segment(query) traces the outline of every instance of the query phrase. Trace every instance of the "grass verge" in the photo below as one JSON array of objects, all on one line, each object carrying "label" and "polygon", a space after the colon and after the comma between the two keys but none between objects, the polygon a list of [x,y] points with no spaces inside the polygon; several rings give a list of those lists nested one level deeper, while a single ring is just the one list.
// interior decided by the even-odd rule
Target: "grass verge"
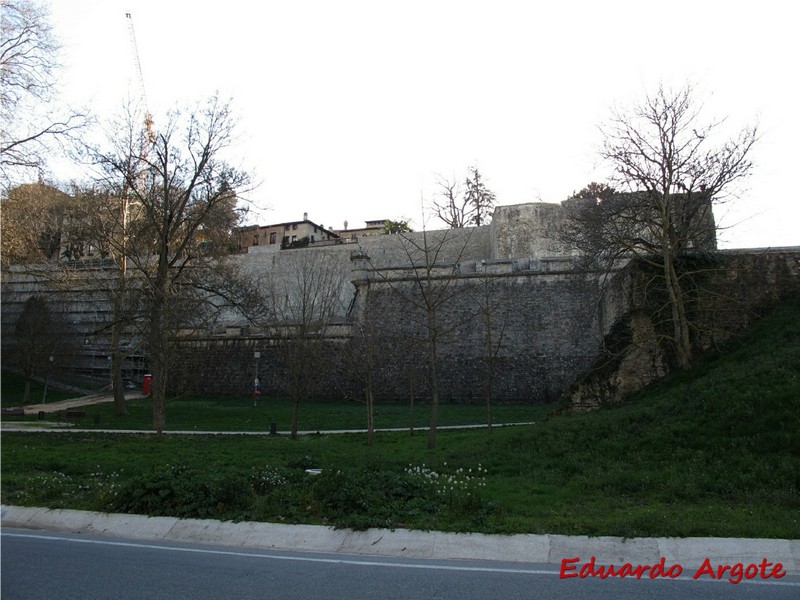
[{"label": "grass verge", "polygon": [[[167,403],[167,431],[230,431],[269,432],[273,422],[279,430],[289,430],[293,403],[287,398],[261,397],[254,405],[253,398],[226,396],[192,396],[169,399]],[[309,400],[302,403],[299,415],[299,429],[313,432],[317,431],[366,428],[366,411],[364,402]],[[117,416],[112,402],[84,407],[86,416],[80,424],[81,428],[100,429],[152,430],[152,402],[148,398],[126,401],[127,415]],[[412,412],[406,403],[388,403],[375,406],[375,422],[377,428],[426,428],[430,415],[430,406],[423,402],[417,402]],[[493,422],[497,424],[541,421],[553,407],[549,405],[509,404],[498,404],[492,407]],[[485,423],[485,407],[480,405],[448,404],[440,407],[439,424],[444,425],[479,425]],[[16,406],[14,399],[22,396],[22,376],[4,372],[2,380],[3,407]],[[23,417],[8,417],[9,421],[37,421],[37,414]],[[59,421],[56,413],[45,413],[44,421]]]},{"label": "grass verge", "polygon": [[[330,524],[357,528],[373,526],[510,533],[548,533],[633,536],[698,536],[800,538],[800,307],[796,300],[782,305],[733,351],[707,360],[694,371],[649,389],[625,405],[579,416],[555,418],[532,426],[440,432],[436,450],[425,448],[425,436],[403,432],[378,434],[374,447],[366,447],[364,435],[311,435],[294,441],[283,437],[221,436],[154,436],[90,433],[53,435],[5,432],[2,437],[2,502],[12,504],[139,512],[149,514]],[[308,468],[322,469],[320,476],[306,473]]]}]

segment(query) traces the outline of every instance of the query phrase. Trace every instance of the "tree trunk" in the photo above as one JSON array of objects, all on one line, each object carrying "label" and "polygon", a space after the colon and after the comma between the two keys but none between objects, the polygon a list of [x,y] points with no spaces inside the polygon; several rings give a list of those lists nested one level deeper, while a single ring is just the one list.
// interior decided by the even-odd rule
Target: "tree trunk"
[{"label": "tree trunk", "polygon": [[493,419],[492,418],[492,409],[491,405],[493,389],[493,365],[490,360],[489,371],[487,376],[486,389],[486,409],[487,427],[488,433],[492,432]]},{"label": "tree trunk", "polygon": [[298,422],[300,399],[300,394],[296,390],[296,386],[294,391],[293,389],[293,400],[291,422],[291,439],[297,439],[298,435]]},{"label": "tree trunk", "polygon": [[374,442],[374,399],[371,381],[368,381],[367,385],[366,396],[367,422],[367,445],[372,446]]},{"label": "tree trunk", "polygon": [[123,306],[126,288],[126,278],[127,258],[125,252],[125,241],[127,217],[127,200],[128,190],[123,193],[124,200],[122,207],[122,220],[123,224],[122,237],[122,255],[117,265],[119,274],[117,289],[113,299],[113,320],[111,346],[112,364],[112,390],[114,398],[115,412],[116,416],[123,416],[127,415],[122,375],[123,362],[125,357],[121,350],[121,341],[123,334]]},{"label": "tree trunk", "polygon": [[167,295],[166,285],[167,277],[167,267],[165,261],[163,265],[159,263],[159,271],[163,270],[163,274],[157,278],[151,308],[148,340],[150,361],[150,368],[152,376],[151,392],[153,403],[153,428],[159,434],[163,433],[166,423],[166,396],[168,363],[166,353],[163,326],[165,317],[164,313]]},{"label": "tree trunk", "polygon": [[674,346],[679,367],[685,370],[691,366],[692,348],[688,322],[683,295],[672,257],[665,255],[664,260],[665,282],[668,293],[673,327]]},{"label": "tree trunk", "polygon": [[151,394],[153,402],[153,428],[157,434],[163,434],[166,424],[166,370],[160,366],[156,366],[152,371],[152,381]]},{"label": "tree trunk", "polygon": [[437,345],[436,332],[431,327],[435,327],[436,318],[435,311],[429,311],[429,333],[430,337],[429,344],[429,359],[432,400],[431,409],[431,419],[427,443],[427,447],[431,449],[435,448],[438,422],[438,402],[439,404],[438,389],[437,354]]},{"label": "tree trunk", "polygon": [[116,416],[127,416],[127,409],[125,401],[122,373],[122,368],[124,359],[124,355],[121,349],[122,325],[117,318],[114,323],[112,329],[111,352],[112,387]]},{"label": "tree trunk", "polygon": [[485,387],[486,415],[487,421],[487,429],[488,433],[492,433],[492,416],[491,403],[493,391],[494,367],[494,356],[492,340],[491,313],[491,307],[486,306],[486,343],[487,373]]},{"label": "tree trunk", "polygon": [[413,373],[409,371],[409,392],[410,396],[409,413],[409,433],[412,437],[414,434],[414,403],[415,399],[414,388]]},{"label": "tree trunk", "polygon": [[31,382],[30,378],[26,377],[25,382],[22,403],[24,405],[28,404],[30,397],[30,392]]}]

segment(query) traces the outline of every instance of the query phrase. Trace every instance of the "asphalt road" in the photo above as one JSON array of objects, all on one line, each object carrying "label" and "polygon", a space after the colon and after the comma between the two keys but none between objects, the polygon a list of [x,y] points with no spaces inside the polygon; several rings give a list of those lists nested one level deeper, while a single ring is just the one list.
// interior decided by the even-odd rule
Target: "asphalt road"
[{"label": "asphalt road", "polygon": [[794,599],[800,596],[800,576],[787,576],[777,580],[743,582],[735,585],[725,581],[691,580],[691,572],[676,579],[590,578],[560,578],[558,565],[460,561],[441,561],[256,550],[220,546],[141,542],[109,537],[77,535],[5,528],[2,532],[2,596],[3,600],[174,599],[271,599],[294,598],[302,599],[373,598],[387,599],[588,598],[719,598]]}]

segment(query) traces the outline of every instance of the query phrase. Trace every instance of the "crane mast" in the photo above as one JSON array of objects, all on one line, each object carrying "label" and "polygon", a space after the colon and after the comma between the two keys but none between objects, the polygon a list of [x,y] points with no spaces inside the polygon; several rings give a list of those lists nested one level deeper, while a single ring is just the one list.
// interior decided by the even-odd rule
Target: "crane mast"
[{"label": "crane mast", "polygon": [[148,138],[152,143],[154,136],[152,127],[153,123],[152,116],[149,111],[148,107],[146,94],[143,76],[133,22],[132,15],[128,12],[126,16],[128,23],[131,46],[132,46],[137,76],[138,76],[141,99],[145,113],[144,121],[146,133]]}]

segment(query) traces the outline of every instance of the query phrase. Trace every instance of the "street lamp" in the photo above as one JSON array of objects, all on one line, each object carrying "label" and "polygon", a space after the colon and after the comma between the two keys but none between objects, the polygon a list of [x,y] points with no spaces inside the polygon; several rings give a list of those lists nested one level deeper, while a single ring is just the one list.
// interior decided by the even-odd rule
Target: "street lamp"
[{"label": "street lamp", "polygon": [[52,368],[54,360],[54,356],[49,354],[48,359],[48,371],[46,377],[44,388],[42,404],[46,404],[46,398],[50,375]]},{"label": "street lamp", "polygon": [[253,407],[257,406],[257,399],[261,392],[260,388],[259,371],[259,363],[261,354],[258,350],[254,352],[255,366],[255,370],[253,392]]}]

